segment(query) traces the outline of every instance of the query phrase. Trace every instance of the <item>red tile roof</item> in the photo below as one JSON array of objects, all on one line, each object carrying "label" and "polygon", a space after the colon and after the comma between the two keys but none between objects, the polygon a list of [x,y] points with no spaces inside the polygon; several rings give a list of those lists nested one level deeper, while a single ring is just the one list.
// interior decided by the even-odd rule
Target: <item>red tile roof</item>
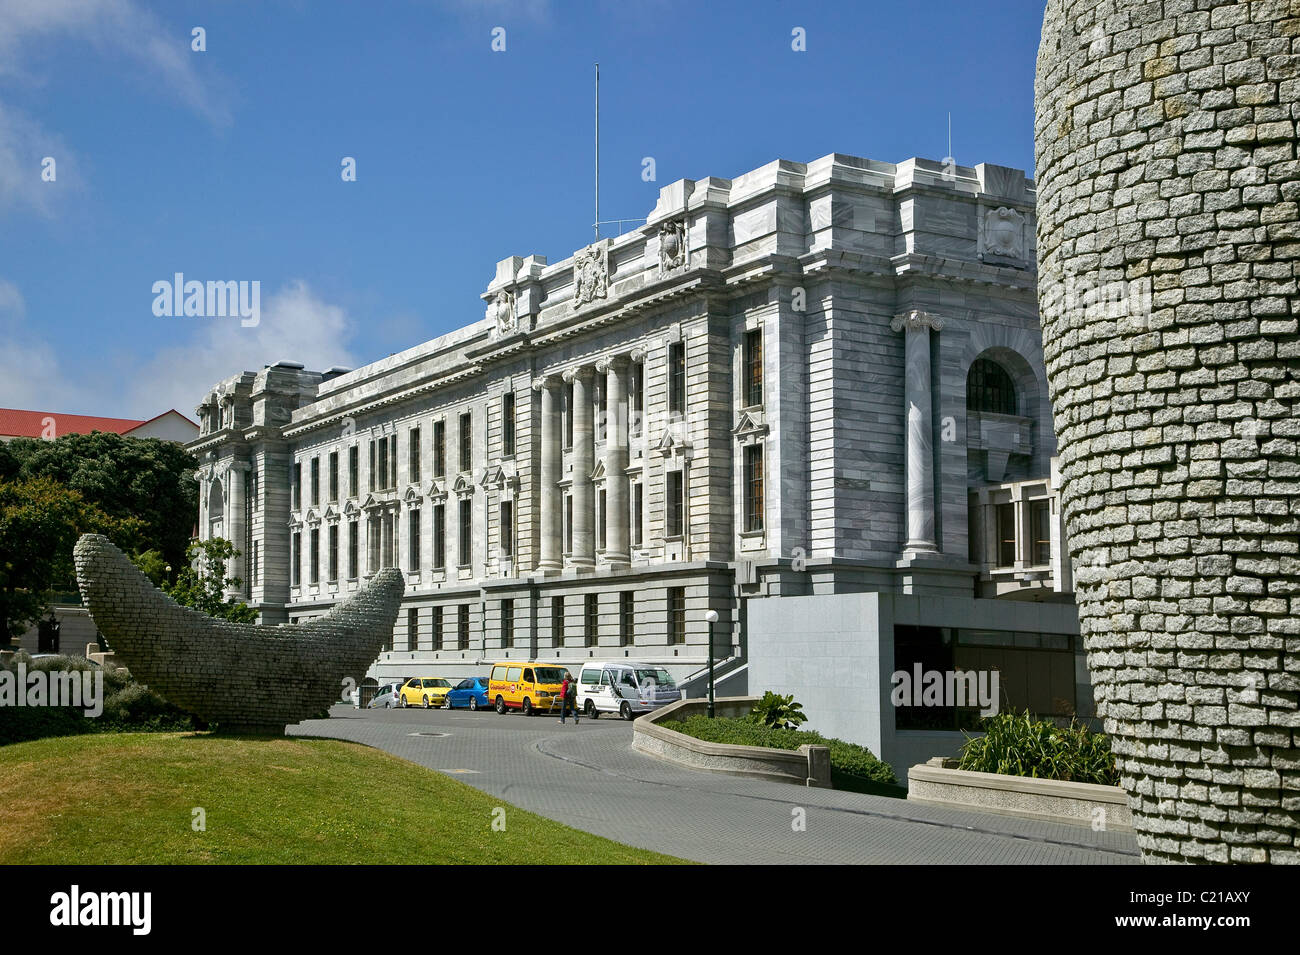
[{"label": "red tile roof", "polygon": [[98,431],[125,434],[147,422],[139,419],[127,419],[0,408],[0,436],[40,438],[47,432],[47,425],[52,423],[54,437],[66,434],[88,434],[93,431]]}]

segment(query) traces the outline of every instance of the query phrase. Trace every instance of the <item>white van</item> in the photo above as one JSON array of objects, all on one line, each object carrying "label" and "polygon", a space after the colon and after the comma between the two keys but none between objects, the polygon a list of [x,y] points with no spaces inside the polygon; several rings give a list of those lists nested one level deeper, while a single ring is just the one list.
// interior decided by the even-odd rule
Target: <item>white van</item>
[{"label": "white van", "polygon": [[670,674],[663,667],[631,661],[602,662],[590,661],[583,664],[578,678],[576,706],[583,714],[593,719],[604,713],[618,713],[625,721],[680,699],[681,694]]}]

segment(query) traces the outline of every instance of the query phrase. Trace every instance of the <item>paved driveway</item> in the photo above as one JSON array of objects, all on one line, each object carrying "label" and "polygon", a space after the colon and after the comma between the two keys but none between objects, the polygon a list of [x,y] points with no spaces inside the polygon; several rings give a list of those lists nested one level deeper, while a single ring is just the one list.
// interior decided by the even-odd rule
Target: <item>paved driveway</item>
[{"label": "paved driveway", "polygon": [[706,863],[1124,864],[1139,861],[1133,835],[1095,832],[1088,828],[912,804],[895,799],[739,778],[687,769],[632,751],[632,723],[606,718],[561,726],[554,717],[501,716],[491,711],[359,710],[337,705],[328,720],[309,721],[289,729],[290,734],[336,738],[370,745],[424,766],[447,773],[502,800],[570,826],[636,846]]}]

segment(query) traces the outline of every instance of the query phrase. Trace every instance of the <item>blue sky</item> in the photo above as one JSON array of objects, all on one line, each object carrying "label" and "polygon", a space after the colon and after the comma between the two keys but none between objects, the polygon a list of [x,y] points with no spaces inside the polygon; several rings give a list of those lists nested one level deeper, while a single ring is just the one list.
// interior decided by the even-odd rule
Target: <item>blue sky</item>
[{"label": "blue sky", "polygon": [[[187,415],[214,380],[285,357],[316,367],[364,364],[483,317],[481,295],[501,257],[538,253],[558,262],[592,239],[592,63],[601,63],[601,218],[645,217],[662,187],[680,178],[733,177],[780,157],[804,162],[835,151],[890,161],[947,154],[947,114],[952,113],[953,155],[960,164],[998,163],[1032,171],[1032,86],[1042,0],[1001,0],[993,4],[670,0],[374,0],[366,3],[295,0],[0,0],[0,406],[145,418],[174,406]],[[157,317],[152,286],[178,272],[190,279],[260,281],[261,323],[247,328],[236,318]],[[356,159],[356,182],[342,181],[342,157]],[[41,181],[44,157],[55,158],[55,181]],[[191,50],[194,27],[205,30],[206,51]],[[644,157],[654,157],[656,182],[642,180]],[[806,31],[806,51],[792,50],[794,28]],[[505,29],[505,51],[491,49],[496,26]]]}]

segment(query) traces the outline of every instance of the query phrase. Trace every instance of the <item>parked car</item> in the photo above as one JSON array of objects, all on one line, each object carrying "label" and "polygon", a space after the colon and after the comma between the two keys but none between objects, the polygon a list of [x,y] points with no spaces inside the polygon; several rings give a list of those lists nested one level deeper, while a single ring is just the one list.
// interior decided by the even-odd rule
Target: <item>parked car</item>
[{"label": "parked car", "polygon": [[418,677],[409,679],[398,691],[398,707],[404,707],[421,705],[425,708],[441,707],[451,687],[450,682],[443,678]]},{"label": "parked car", "polygon": [[494,664],[489,679],[489,695],[497,712],[501,715],[512,709],[519,709],[526,715],[530,715],[540,709],[559,711],[562,680],[569,671],[563,666],[534,662],[508,661]]},{"label": "parked car", "polygon": [[598,718],[601,713],[617,713],[626,721],[680,699],[681,693],[668,671],[662,667],[630,661],[601,662],[593,661],[582,664],[577,689],[577,707],[590,717]]},{"label": "parked car", "polygon": [[465,707],[474,711],[488,707],[490,703],[488,688],[488,679],[484,677],[473,677],[460,681],[446,696],[446,704],[449,709]]},{"label": "parked car", "polygon": [[388,683],[378,687],[374,695],[368,703],[368,708],[392,708],[398,705],[397,700],[397,695],[401,684],[395,683]]}]

